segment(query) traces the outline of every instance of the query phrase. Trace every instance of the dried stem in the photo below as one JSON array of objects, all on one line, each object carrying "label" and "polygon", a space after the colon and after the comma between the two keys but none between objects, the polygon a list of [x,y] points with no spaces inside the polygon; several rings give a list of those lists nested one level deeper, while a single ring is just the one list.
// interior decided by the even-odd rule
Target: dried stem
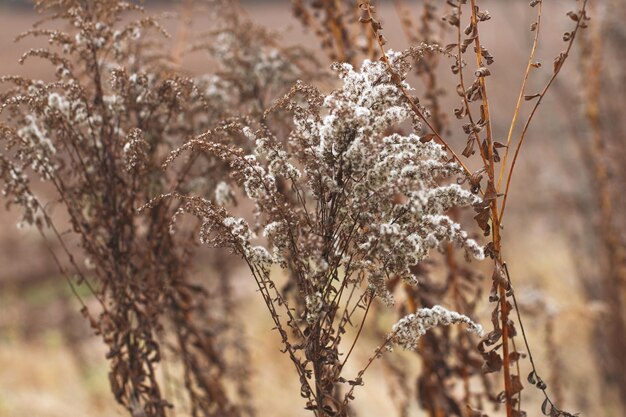
[{"label": "dried stem", "polygon": [[517,159],[529,127],[537,111],[540,104],[560,72],[565,62],[568,58],[579,30],[587,18],[586,11],[587,0],[582,0],[582,6],[580,10],[580,16],[576,22],[575,28],[570,34],[566,50],[556,58],[553,73],[549,80],[537,97],[534,105],[526,121],[517,144],[512,162],[507,177],[506,185],[500,210],[501,214],[500,221],[501,225],[509,192],[510,185]]}]

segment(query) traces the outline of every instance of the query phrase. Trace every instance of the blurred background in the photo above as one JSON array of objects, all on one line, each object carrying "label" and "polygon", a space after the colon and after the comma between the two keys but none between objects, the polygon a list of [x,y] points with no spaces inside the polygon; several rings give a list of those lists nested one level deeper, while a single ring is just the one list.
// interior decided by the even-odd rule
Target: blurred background
[{"label": "blurred background", "polygon": [[[565,408],[590,416],[626,416],[626,350],[622,298],[625,293],[624,268],[626,160],[626,102],[626,28],[626,7],[623,0],[593,0],[591,27],[573,49],[572,56],[543,104],[530,130],[514,176],[504,234],[505,253],[539,366],[548,377],[547,383],[560,389]],[[0,417],[123,416],[126,412],[116,406],[109,391],[104,347],[80,315],[75,300],[36,230],[16,228],[18,213],[0,210]],[[270,332],[272,324],[247,272],[235,258],[222,257],[226,279],[233,280],[253,359],[253,396],[260,416],[304,416],[289,360],[279,352],[279,335]],[[488,81],[496,135],[505,140],[532,42],[529,27],[535,16],[527,0],[484,1],[480,5],[491,12],[492,19],[482,26],[481,39],[495,58]],[[27,2],[0,0],[0,75],[24,74],[46,80],[54,69],[36,64],[18,65],[18,59],[26,49],[42,45],[32,38],[14,44],[13,39],[39,19]],[[263,1],[242,2],[252,21],[280,32],[286,44],[302,44],[316,51],[319,42],[293,18],[289,0]],[[564,47],[562,35],[571,25],[565,13],[576,6],[573,0],[545,3],[543,37],[537,57],[548,71],[534,74],[530,89],[542,87],[550,73],[553,59]],[[364,416],[394,415],[383,367],[376,367],[365,386],[357,391],[356,411],[365,411]],[[408,46],[392,2],[380,2],[378,10],[390,48],[398,50]],[[529,415],[539,415],[540,398],[533,388],[524,391]],[[145,4],[149,11],[178,11],[180,3],[148,0]],[[208,65],[202,56],[188,56],[183,67],[193,74]],[[220,264],[199,262],[196,272],[199,282],[214,274],[209,265]],[[457,150],[463,150],[465,139],[459,128],[452,127],[451,141]],[[411,372],[417,372],[416,357],[396,352]],[[479,309],[483,323],[488,323],[489,306],[487,302]],[[164,20],[165,27],[175,35],[177,28],[175,20]],[[408,1],[416,16],[419,12],[421,1]],[[206,249],[200,259],[211,259],[216,253]],[[195,27],[206,29],[209,22],[195,21]],[[457,83],[449,70],[445,75],[450,83]],[[528,364],[523,362],[521,375],[528,375]],[[410,415],[424,415],[414,406]],[[372,351],[362,351],[361,358],[366,359]],[[446,97],[451,109],[455,97]],[[491,283],[485,279],[485,294]]]}]

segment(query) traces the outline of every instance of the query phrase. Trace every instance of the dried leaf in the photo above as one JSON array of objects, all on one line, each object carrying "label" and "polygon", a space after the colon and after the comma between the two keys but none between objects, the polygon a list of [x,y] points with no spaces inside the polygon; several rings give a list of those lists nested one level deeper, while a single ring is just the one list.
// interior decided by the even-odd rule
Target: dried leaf
[{"label": "dried leaf", "polygon": [[419,138],[421,143],[426,143],[431,141],[436,137],[435,134],[431,133],[427,134],[426,134]]},{"label": "dried leaf", "polygon": [[494,349],[482,355],[485,360],[483,364],[482,372],[486,374],[495,372],[499,372],[502,368],[503,360],[499,353]]},{"label": "dried leaf", "polygon": [[486,415],[482,410],[472,408],[469,404],[466,405],[468,412],[468,417],[488,417],[487,413]]},{"label": "dried leaf", "polygon": [[479,67],[475,72],[475,76],[478,77],[485,77],[490,75],[491,74],[489,69],[485,67]]},{"label": "dried leaf", "polygon": [[463,151],[462,150],[462,155],[466,157],[469,157],[475,153],[474,148],[474,141],[472,137],[470,136],[467,141],[466,145]]},{"label": "dried leaf", "polygon": [[490,224],[489,226],[490,214],[488,207],[487,209],[481,209],[474,217],[479,227],[484,231],[484,235],[487,236],[490,234]]},{"label": "dried leaf", "polygon": [[476,18],[477,16],[478,21],[486,21],[491,19],[491,16],[489,12],[490,11],[484,11],[480,12],[480,11],[476,13]]},{"label": "dried leaf", "polygon": [[501,287],[505,289],[509,289],[510,285],[510,284],[505,275],[504,269],[499,261],[498,260],[495,264],[494,269],[492,276],[493,281],[497,283],[499,287]]},{"label": "dried leaf", "polygon": [[488,202],[490,202],[496,199],[498,195],[493,181],[492,180],[488,181],[487,186],[484,197],[483,196],[483,201]]},{"label": "dried leaf", "polygon": [[487,65],[491,65],[494,61],[494,58],[484,46],[481,46],[481,56],[486,60],[487,64]]},{"label": "dried leaf", "polygon": [[537,384],[536,382],[536,387],[541,390],[543,390],[547,389],[547,385],[542,379],[538,377]]},{"label": "dried leaf", "polygon": [[579,20],[579,15],[576,13],[572,11],[569,11],[566,15],[572,19],[573,21],[578,22]]},{"label": "dried leaf", "polygon": [[467,114],[467,108],[464,103],[465,102],[462,102],[461,107],[457,108],[454,109],[455,118],[460,119],[464,118]]},{"label": "dried leaf", "polygon": [[471,189],[472,193],[477,194],[480,190],[481,186],[480,184],[482,180],[483,176],[483,174],[486,170],[484,167],[483,168],[475,172],[470,176],[469,180],[471,187]]},{"label": "dried leaf", "polygon": [[551,401],[546,397],[542,404],[541,409],[542,413],[546,416],[550,416],[552,413],[554,409],[554,407]]},{"label": "dried leaf", "polygon": [[458,44],[456,43],[453,43],[449,44],[444,47],[444,51],[447,53],[449,53],[453,50],[457,48]]},{"label": "dried leaf", "polygon": [[554,71],[555,73],[559,71],[564,61],[567,56],[565,52],[562,52],[555,58],[554,63]]},{"label": "dried leaf", "polygon": [[515,395],[516,394],[522,391],[524,388],[520,380],[520,379],[519,375],[511,375],[511,394]]}]

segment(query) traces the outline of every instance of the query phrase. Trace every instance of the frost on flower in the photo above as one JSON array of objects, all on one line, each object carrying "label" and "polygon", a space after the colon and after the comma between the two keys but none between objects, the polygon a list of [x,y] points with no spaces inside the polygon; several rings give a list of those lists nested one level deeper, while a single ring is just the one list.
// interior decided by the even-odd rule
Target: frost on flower
[{"label": "frost on flower", "polygon": [[430,329],[440,326],[447,326],[455,324],[465,324],[468,330],[482,337],[483,329],[481,325],[476,323],[466,316],[456,312],[448,310],[441,306],[437,305],[432,308],[421,308],[416,313],[407,315],[401,319],[393,326],[391,336],[391,341],[407,350],[413,350],[417,348],[419,338],[426,334]]}]

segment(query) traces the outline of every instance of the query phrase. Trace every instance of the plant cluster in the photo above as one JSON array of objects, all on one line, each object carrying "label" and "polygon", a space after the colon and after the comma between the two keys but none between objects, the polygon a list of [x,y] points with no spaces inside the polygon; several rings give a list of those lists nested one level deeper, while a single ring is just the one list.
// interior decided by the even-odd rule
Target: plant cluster
[{"label": "plant cluster", "polygon": [[[390,133],[395,127],[412,118],[412,112],[383,62],[365,61],[357,72],[349,64],[335,65],[343,86],[325,97],[310,87],[299,84],[267,113],[266,117],[283,109],[293,114],[293,128],[282,141],[263,120],[257,127],[250,127],[246,120],[234,121],[189,142],[173,154],[173,159],[188,148],[213,154],[227,164],[232,178],[254,204],[255,224],[251,227],[244,218],[235,217],[214,201],[192,197],[181,197],[187,210],[202,219],[200,239],[214,246],[230,248],[243,257],[256,281],[301,381],[301,393],[316,415],[347,415],[346,407],[369,364],[355,378],[347,378],[341,373],[359,338],[360,329],[352,342],[343,342],[347,327],[363,328],[372,302],[377,298],[391,304],[392,297],[387,287],[389,280],[398,277],[413,285],[418,284],[410,267],[417,265],[444,242],[453,242],[466,250],[471,257],[483,258],[482,248],[445,213],[451,207],[476,205],[481,199],[457,184],[439,184],[441,179],[460,173],[460,167],[449,160],[444,148],[433,142],[424,142],[415,134]],[[418,340],[429,328],[440,325],[465,322],[477,333],[481,328],[465,316],[437,307],[408,315],[398,322],[377,354],[391,343],[416,350]],[[405,73],[409,70],[408,59],[422,53],[426,46],[391,54],[389,60],[395,71]],[[279,289],[272,265],[279,265],[294,283],[293,296],[287,299]],[[252,154],[223,142],[225,134],[229,137],[244,136],[254,143]],[[336,388],[341,382],[352,386],[342,397]],[[267,244],[254,245],[259,234],[267,240]],[[296,100],[300,93],[306,97],[304,104]]]},{"label": "plant cluster", "polygon": [[[193,416],[243,416],[255,414],[246,382],[250,369],[228,282],[220,282],[215,292],[192,278],[197,242],[230,249],[246,263],[279,334],[284,351],[295,367],[305,408],[318,417],[352,415],[350,405],[370,366],[395,345],[418,352],[424,364],[417,379],[418,402],[432,416],[484,416],[488,407],[503,404],[507,417],[522,416],[519,362],[528,355],[533,369],[527,380],[546,395],[540,411],[549,416],[571,416],[552,402],[532,358],[503,251],[502,226],[515,165],[537,109],[570,55],[579,31],[587,26],[586,0],[568,15],[574,27],[562,36],[567,47],[556,57],[543,89],[535,95],[527,91],[528,78],[543,67],[535,60],[542,20],[542,0],[531,1],[537,17],[531,27],[533,44],[505,142],[496,141],[487,85],[494,58],[481,40],[479,28],[492,18],[473,0],[450,0],[443,6],[427,0],[418,23],[413,21],[403,0],[395,2],[410,48],[399,53],[388,49],[371,1],[292,1],[295,16],[318,37],[336,75],[333,92],[324,93],[312,85],[323,76],[317,59],[303,47],[283,47],[274,33],[254,25],[235,1],[207,0],[202,14],[213,26],[197,36],[187,33],[195,5],[185,1],[177,42],[171,54],[162,53],[162,37],[167,35],[156,19],[144,17],[142,8],[125,1],[40,0],[36,7],[50,16],[22,36],[45,37],[50,47],[27,51],[21,60],[38,57],[54,65],[54,80],[46,82],[17,76],[2,77],[0,139],[6,146],[0,157],[0,176],[8,204],[22,207],[23,223],[37,227],[43,236],[58,241],[66,258],[54,257],[72,288],[87,286],[91,299],[75,291],[86,317],[108,347],[112,395],[134,416],[164,417],[181,408]],[[397,320],[355,375],[347,375],[346,364],[366,344],[372,316],[380,304],[396,305]],[[476,307],[481,299],[481,278],[468,260],[487,258],[493,262],[491,328],[485,333],[476,320]],[[181,70],[186,53],[208,52],[212,70],[194,77]],[[165,362],[175,362],[186,399],[179,404],[168,392]],[[444,62],[449,62],[457,87],[447,93],[458,98],[459,107],[448,110],[442,105]],[[479,231],[489,240],[484,247],[461,225],[465,208],[472,208]],[[457,155],[449,139],[454,135],[448,115],[460,120],[464,148]],[[441,251],[448,276],[441,281],[428,265],[428,259]],[[40,178],[55,195],[47,202],[32,181]],[[501,373],[504,388],[495,396],[491,373]],[[47,19],[66,23],[66,30],[43,29]],[[531,104],[521,130],[516,128],[523,103]],[[407,377],[387,359],[386,363],[405,385]],[[407,79],[416,74],[424,89],[413,89]],[[527,352],[516,349],[518,326]],[[70,224],[51,211],[60,205]],[[251,214],[241,217],[240,208],[254,207]],[[456,256],[460,248],[468,262]],[[406,415],[406,402],[397,407]]]},{"label": "plant cluster", "polygon": [[[165,201],[140,213],[139,207],[166,190],[212,196],[225,173],[223,164],[207,155],[197,154],[175,169],[165,172],[160,168],[168,153],[229,114],[257,106],[258,95],[250,92],[253,87],[259,95],[293,76],[298,59],[287,61],[267,44],[255,45],[235,31],[235,22],[226,18],[218,39],[229,38],[233,44],[219,44],[210,51],[230,78],[210,73],[194,79],[171,71],[171,60],[156,47],[166,34],[155,18],[143,17],[127,22],[126,14],[144,14],[142,9],[130,3],[114,0],[93,3],[78,1],[40,2],[36,8],[50,16],[17,39],[29,36],[46,38],[51,47],[27,51],[20,61],[37,57],[50,63],[55,71],[53,80],[48,82],[16,76],[2,77],[2,83],[8,86],[0,98],[4,117],[0,129],[5,151],[0,157],[0,172],[7,204],[23,208],[21,224],[36,226],[44,236],[57,241],[68,260],[55,259],[72,287],[87,285],[95,303],[78,295],[84,314],[109,348],[107,356],[111,363],[110,382],[115,399],[135,415],[165,416],[174,401],[165,394],[159,364],[165,359],[181,364],[180,384],[185,386],[191,415],[239,416],[250,413],[244,366],[239,372],[228,358],[228,350],[243,352],[230,332],[235,331],[234,318],[211,310],[208,289],[191,280],[190,269],[196,245],[192,225],[175,236],[168,232],[169,220],[180,208],[179,201]],[[42,26],[48,19],[67,23],[68,30],[45,30]],[[54,194],[48,201],[33,183],[34,178],[43,181]],[[227,379],[238,386],[242,402],[235,404],[229,393]],[[258,75],[256,79],[227,69],[243,70],[242,59]],[[247,44],[248,54],[236,61],[228,51],[240,50]],[[68,224],[51,211],[60,206],[70,220]],[[212,10],[232,17],[230,4]]]}]

